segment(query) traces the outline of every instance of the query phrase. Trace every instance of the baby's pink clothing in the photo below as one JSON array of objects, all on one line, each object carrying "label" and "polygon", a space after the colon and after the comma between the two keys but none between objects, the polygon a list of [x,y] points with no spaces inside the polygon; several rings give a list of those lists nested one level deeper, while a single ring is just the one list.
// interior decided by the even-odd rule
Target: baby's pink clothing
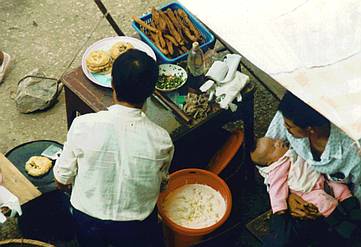
[{"label": "baby's pink clothing", "polygon": [[[337,183],[329,181],[326,181],[323,175],[320,176],[313,188],[311,192],[299,192],[291,190],[290,191],[302,197],[306,201],[311,203],[315,205],[318,209],[321,214],[326,217],[330,215],[337,206],[339,201],[342,201],[352,196],[351,192],[345,184]],[[270,172],[268,176],[269,190],[269,194],[273,213],[283,210],[285,210],[288,208],[287,203],[287,199],[289,195],[288,177],[288,173],[291,166],[291,159],[286,159],[284,164],[280,165]],[[324,183],[327,182],[332,189],[335,197],[333,197],[324,191]]]},{"label": "baby's pink clothing", "polygon": [[[304,200],[313,204],[316,206],[321,214],[326,217],[330,215],[337,206],[339,202],[344,200],[352,196],[351,192],[345,184],[338,183],[331,181],[326,181],[322,174],[312,190],[308,193],[304,193],[291,190],[291,192],[301,196]],[[330,195],[324,191],[324,185],[325,181],[332,188],[334,195],[334,197]]]}]

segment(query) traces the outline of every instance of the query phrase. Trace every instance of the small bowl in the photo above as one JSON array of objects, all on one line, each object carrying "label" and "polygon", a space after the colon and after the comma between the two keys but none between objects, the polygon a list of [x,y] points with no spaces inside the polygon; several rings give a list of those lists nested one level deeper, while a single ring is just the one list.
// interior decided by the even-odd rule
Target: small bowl
[{"label": "small bowl", "polygon": [[169,92],[174,91],[181,87],[186,83],[188,76],[187,77],[187,72],[181,67],[177,65],[171,64],[163,64],[159,65],[159,77],[170,76],[177,77],[179,78],[179,82],[173,87],[169,88],[159,87],[159,80],[156,85],[156,89],[163,92]]}]

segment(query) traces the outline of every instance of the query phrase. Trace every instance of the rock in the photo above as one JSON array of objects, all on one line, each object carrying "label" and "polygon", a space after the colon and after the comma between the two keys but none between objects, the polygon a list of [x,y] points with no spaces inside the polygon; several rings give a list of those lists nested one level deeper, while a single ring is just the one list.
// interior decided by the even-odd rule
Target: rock
[{"label": "rock", "polygon": [[15,99],[17,108],[19,112],[24,113],[28,113],[36,111],[45,109],[53,105],[58,95],[58,88],[57,81],[53,79],[49,79],[37,78],[33,76],[42,77],[47,77],[44,73],[39,71],[38,69],[34,69],[34,70],[30,72],[29,77],[21,81],[18,86]]}]

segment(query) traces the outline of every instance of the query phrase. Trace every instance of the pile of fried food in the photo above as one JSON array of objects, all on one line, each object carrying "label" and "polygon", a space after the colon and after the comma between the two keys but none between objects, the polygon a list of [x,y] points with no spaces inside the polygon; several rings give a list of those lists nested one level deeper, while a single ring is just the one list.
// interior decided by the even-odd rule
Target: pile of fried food
[{"label": "pile of fried food", "polygon": [[192,117],[193,119],[198,120],[206,118],[208,114],[211,110],[211,108],[208,101],[208,95],[206,94],[198,94],[189,92],[186,97],[186,102],[183,108],[184,112],[188,115]]},{"label": "pile of fried food", "polygon": [[104,51],[100,50],[92,51],[89,54],[86,59],[86,63],[87,67],[92,73],[96,73],[107,74],[111,72],[112,64],[115,59],[121,54],[130,49],[134,46],[128,42],[124,42],[120,41],[113,45],[109,51]]},{"label": "pile of fried food", "polygon": [[168,8],[164,12],[160,10],[159,11],[152,7],[151,12],[152,17],[150,23],[147,23],[135,16],[132,17],[136,23],[140,25],[141,29],[151,40],[163,54],[170,58],[173,58],[187,52],[191,47],[192,43],[197,41],[200,45],[204,42],[204,38],[191,21],[186,13],[181,9],[177,9],[173,10]]}]

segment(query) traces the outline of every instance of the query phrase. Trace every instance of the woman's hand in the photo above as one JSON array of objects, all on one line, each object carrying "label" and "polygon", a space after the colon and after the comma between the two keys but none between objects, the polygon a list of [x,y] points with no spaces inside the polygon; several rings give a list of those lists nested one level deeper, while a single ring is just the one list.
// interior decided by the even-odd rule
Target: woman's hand
[{"label": "woman's hand", "polygon": [[293,217],[294,217],[302,219],[314,219],[321,216],[321,215],[318,211],[317,207],[312,204],[307,202],[304,200],[299,196],[295,194],[291,193],[288,198],[288,205],[290,213]]}]

